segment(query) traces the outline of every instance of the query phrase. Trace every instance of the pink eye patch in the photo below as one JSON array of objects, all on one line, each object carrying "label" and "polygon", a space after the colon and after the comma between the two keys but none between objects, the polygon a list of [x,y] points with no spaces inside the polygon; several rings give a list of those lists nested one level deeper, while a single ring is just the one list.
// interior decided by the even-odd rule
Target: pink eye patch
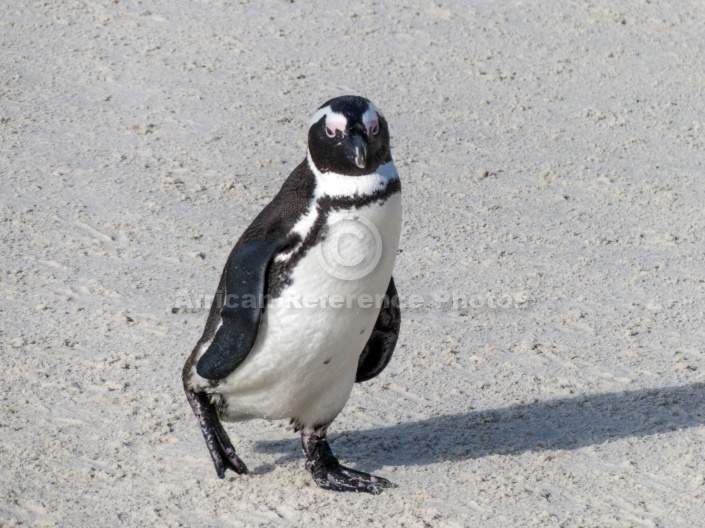
[{"label": "pink eye patch", "polygon": [[343,136],[345,132],[347,125],[347,119],[344,115],[332,112],[329,112],[326,116],[326,134],[330,137],[334,137],[339,130]]},{"label": "pink eye patch", "polygon": [[371,104],[367,111],[363,114],[362,119],[365,126],[369,135],[376,135],[379,131],[379,120],[378,113],[375,107]]}]

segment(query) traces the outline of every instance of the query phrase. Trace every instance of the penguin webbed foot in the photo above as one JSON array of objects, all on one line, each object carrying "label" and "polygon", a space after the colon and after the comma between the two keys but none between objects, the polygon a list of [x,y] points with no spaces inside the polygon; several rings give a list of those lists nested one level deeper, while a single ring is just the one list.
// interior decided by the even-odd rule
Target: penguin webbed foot
[{"label": "penguin webbed foot", "polygon": [[248,470],[243,461],[238,457],[232,444],[217,415],[215,407],[209,400],[206,394],[186,390],[187,398],[199,423],[204,439],[214,464],[217,475],[222,480],[225,476],[225,472],[228,468],[238,474],[247,474]]},{"label": "penguin webbed foot", "polygon": [[322,488],[334,491],[363,492],[374,494],[380,494],[384,488],[392,488],[397,486],[384,478],[343,466],[333,454],[325,436],[315,433],[311,435],[302,435],[302,442],[304,453],[307,457],[306,468],[311,473],[316,484]]},{"label": "penguin webbed foot", "polygon": [[359,471],[343,466],[338,463],[336,467],[328,468],[320,468],[312,472],[314,480],[321,488],[337,491],[364,492],[374,494],[378,494],[382,492],[384,488],[389,488],[396,487],[396,485],[384,478]]}]

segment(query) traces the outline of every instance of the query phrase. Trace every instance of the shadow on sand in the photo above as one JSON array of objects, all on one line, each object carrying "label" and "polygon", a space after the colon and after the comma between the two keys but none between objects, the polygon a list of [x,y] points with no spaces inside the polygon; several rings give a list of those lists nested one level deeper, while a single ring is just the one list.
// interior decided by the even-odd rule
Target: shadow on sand
[{"label": "shadow on sand", "polygon": [[[705,383],[694,383],[688,385],[565,398],[511,406],[494,410],[462,412],[360,431],[331,434],[331,442],[337,455],[346,460],[358,462],[366,470],[374,470],[384,466],[419,465],[481,457],[496,454],[512,454],[540,450],[571,450],[629,437],[642,437],[705,425]],[[260,441],[255,446],[258,451],[284,455],[279,462],[302,459],[298,438],[287,441]]]}]

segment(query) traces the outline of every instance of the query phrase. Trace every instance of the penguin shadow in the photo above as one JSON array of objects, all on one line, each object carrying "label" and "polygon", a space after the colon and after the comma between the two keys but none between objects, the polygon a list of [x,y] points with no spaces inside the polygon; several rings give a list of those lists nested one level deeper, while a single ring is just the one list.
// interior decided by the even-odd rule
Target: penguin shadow
[{"label": "penguin shadow", "polygon": [[299,438],[291,440],[263,441],[257,441],[254,447],[256,451],[272,455],[280,455],[272,462],[261,464],[257,467],[251,468],[250,475],[265,475],[275,470],[277,467],[296,463],[303,464],[304,458],[301,452],[301,444]]},{"label": "penguin shadow", "polygon": [[[553,450],[572,450],[630,437],[645,437],[705,425],[705,382],[687,385],[580,396],[510,406],[494,410],[462,412],[360,431],[351,431],[331,436],[332,448],[342,461],[354,461],[356,468],[371,472],[387,466],[425,465],[445,461],[457,461],[495,455],[512,455],[530,451]],[[298,441],[259,441],[254,445],[257,450],[282,455],[281,463],[301,459]]]}]

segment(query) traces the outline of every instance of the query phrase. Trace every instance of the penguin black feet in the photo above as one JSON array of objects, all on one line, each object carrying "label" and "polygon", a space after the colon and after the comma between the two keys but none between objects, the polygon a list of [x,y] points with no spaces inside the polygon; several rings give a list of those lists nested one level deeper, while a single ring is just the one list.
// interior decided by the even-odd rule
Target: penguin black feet
[{"label": "penguin black feet", "polygon": [[196,393],[187,389],[186,395],[200,426],[207,446],[215,466],[216,471],[219,478],[224,478],[226,469],[230,469],[238,474],[247,474],[248,470],[243,461],[238,457],[232,444],[217,415],[215,407],[209,400],[207,395],[203,393]]},{"label": "penguin black feet", "polygon": [[337,491],[363,492],[375,494],[381,493],[384,488],[396,487],[397,486],[386,479],[342,466],[334,455],[323,431],[314,433],[310,435],[301,434],[303,451],[307,458],[306,467],[311,473],[315,482],[322,488]]}]

